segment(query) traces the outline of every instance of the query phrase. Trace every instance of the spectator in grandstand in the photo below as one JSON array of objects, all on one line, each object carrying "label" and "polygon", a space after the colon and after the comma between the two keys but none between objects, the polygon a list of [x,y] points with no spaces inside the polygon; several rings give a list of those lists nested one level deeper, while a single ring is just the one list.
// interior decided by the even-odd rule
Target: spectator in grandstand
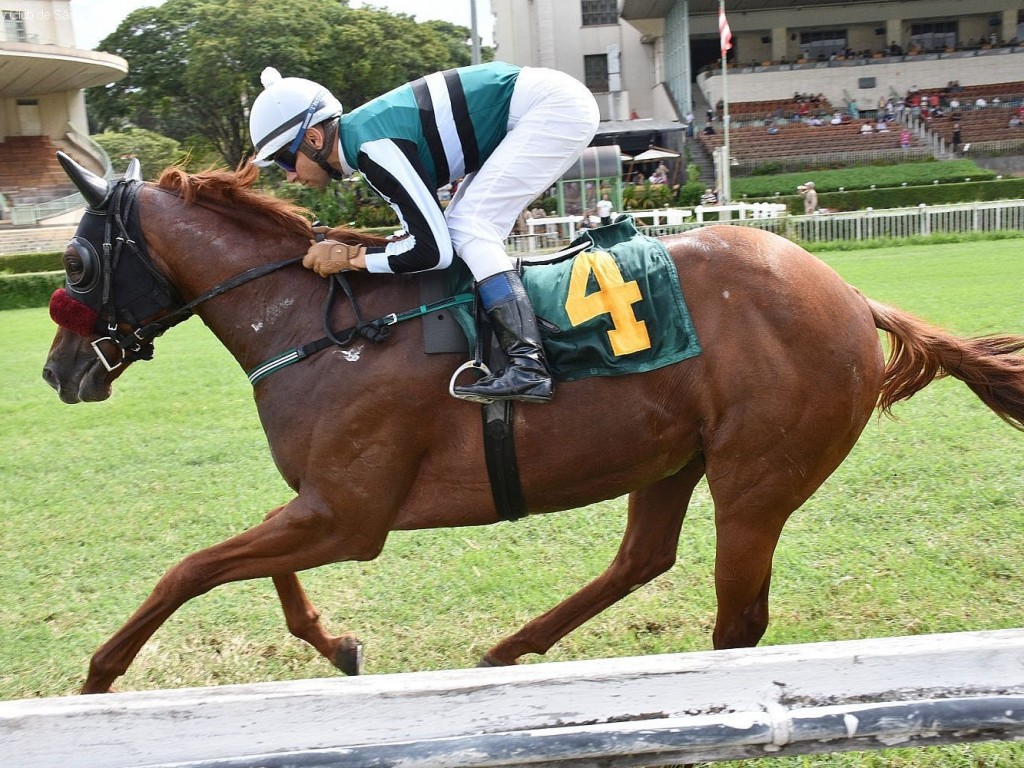
[{"label": "spectator in grandstand", "polygon": [[954,96],[950,101],[949,104],[950,109],[955,110],[959,109],[961,105],[960,101]]},{"label": "spectator in grandstand", "polygon": [[870,121],[865,121],[860,127],[859,131],[862,136],[866,136],[873,135],[874,130]]},{"label": "spectator in grandstand", "polygon": [[804,184],[797,187],[798,193],[803,197],[804,205],[805,215],[811,215],[817,210],[818,196],[815,187],[814,181],[809,181]]},{"label": "spectator in grandstand", "polygon": [[659,163],[653,174],[651,174],[650,181],[655,184],[664,184],[668,182],[668,167],[663,163]]},{"label": "spectator in grandstand", "polygon": [[975,107],[981,109],[987,107],[987,102],[983,96],[979,96],[975,102]]},{"label": "spectator in grandstand", "polygon": [[1008,128],[1018,128],[1021,124],[1021,120],[1016,114],[1012,114],[1010,118],[1008,124]]},{"label": "spectator in grandstand", "polygon": [[909,148],[911,141],[911,135],[909,130],[905,129],[901,131],[900,138],[900,148]]},{"label": "spectator in grandstand", "polygon": [[959,121],[953,121],[951,143],[953,152],[956,153],[958,148],[962,141],[961,128]]},{"label": "spectator in grandstand", "polygon": [[843,122],[841,113],[839,111],[835,111],[830,121],[830,125],[839,125]]},{"label": "spectator in grandstand", "polygon": [[875,126],[875,131],[878,133],[886,133],[890,131],[887,124],[886,119],[883,113],[879,113]]}]

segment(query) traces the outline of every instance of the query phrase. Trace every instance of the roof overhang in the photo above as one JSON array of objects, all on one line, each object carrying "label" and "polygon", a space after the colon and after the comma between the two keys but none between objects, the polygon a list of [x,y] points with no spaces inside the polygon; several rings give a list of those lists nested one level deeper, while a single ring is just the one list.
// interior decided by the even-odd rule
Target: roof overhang
[{"label": "roof overhang", "polygon": [[674,121],[646,119],[634,119],[636,120],[600,121],[596,135],[646,133],[657,132],[661,133],[685,130],[685,125]]},{"label": "roof overhang", "polygon": [[[761,11],[774,11],[812,7],[841,6],[864,4],[884,4],[885,0],[727,0],[727,14],[734,14]],[[676,4],[677,0],[623,0],[621,18],[628,21],[658,18],[665,18]],[[719,7],[718,0],[689,0],[689,14],[693,16],[698,15],[717,14]]]},{"label": "roof overhang", "polygon": [[50,45],[9,42],[2,42],[0,46],[0,98],[35,97],[107,84],[123,78],[128,73],[128,63],[123,58],[107,53]]}]

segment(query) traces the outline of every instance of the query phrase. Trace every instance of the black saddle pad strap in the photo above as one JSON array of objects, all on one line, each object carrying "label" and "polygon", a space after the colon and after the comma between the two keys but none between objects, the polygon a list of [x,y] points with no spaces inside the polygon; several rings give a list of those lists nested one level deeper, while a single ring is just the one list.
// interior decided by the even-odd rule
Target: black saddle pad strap
[{"label": "black saddle pad strap", "polygon": [[495,401],[482,407],[485,454],[486,464],[491,484],[492,496],[500,519],[510,521],[520,519],[526,515],[526,505],[522,490],[514,441],[512,414],[514,404],[510,401]]}]

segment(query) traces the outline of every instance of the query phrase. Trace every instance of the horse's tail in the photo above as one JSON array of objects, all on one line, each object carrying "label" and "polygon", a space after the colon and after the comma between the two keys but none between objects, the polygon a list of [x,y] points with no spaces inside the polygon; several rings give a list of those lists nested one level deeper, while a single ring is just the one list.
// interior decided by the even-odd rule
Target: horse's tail
[{"label": "horse's tail", "polygon": [[874,301],[865,297],[877,328],[887,333],[891,345],[877,407],[890,416],[893,405],[914,395],[937,378],[951,376],[963,382],[990,408],[1001,418],[1015,428],[1024,431],[1024,356],[1019,354],[1024,348],[1024,336],[1006,335],[992,335],[973,338],[959,338],[906,312]]}]

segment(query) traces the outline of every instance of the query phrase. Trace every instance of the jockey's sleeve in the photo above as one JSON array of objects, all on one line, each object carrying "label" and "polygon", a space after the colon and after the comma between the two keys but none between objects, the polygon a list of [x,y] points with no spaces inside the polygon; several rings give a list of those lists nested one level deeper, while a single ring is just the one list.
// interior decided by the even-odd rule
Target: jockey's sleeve
[{"label": "jockey's sleeve", "polygon": [[403,273],[445,268],[450,265],[453,257],[453,249],[448,228],[436,192],[432,189],[417,153],[416,143],[404,140],[380,139],[362,144],[358,156],[358,167],[369,185],[385,200],[396,213],[408,237],[391,243],[384,247],[371,247],[366,250],[367,271],[381,273]]}]

